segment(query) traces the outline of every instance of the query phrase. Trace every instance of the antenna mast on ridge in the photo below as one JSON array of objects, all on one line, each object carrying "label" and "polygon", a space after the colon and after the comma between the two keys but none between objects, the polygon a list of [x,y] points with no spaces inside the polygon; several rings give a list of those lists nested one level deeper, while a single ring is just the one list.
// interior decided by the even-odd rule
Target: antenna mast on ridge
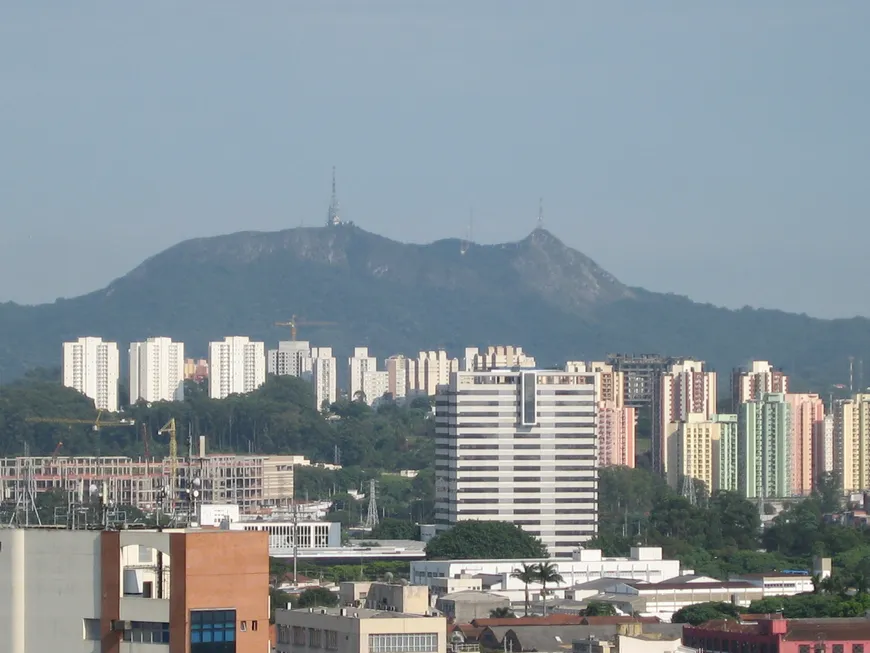
[{"label": "antenna mast on ridge", "polygon": [[543,210],[543,199],[539,197],[539,208],[537,220],[537,228],[542,230],[544,221]]},{"label": "antenna mast on ridge", "polygon": [[340,206],[337,198],[336,183],[336,169],[333,165],[332,172],[332,187],[331,200],[328,212],[327,226],[333,226],[342,224],[340,217]]},{"label": "antenna mast on ridge", "polygon": [[370,530],[377,526],[379,522],[376,498],[376,482],[373,478],[370,482],[369,494],[368,511],[364,527]]}]

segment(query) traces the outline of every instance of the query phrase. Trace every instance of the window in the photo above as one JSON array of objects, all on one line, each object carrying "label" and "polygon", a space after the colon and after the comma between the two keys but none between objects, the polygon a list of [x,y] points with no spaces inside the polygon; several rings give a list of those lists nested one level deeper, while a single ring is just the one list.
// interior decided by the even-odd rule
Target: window
[{"label": "window", "polygon": [[438,643],[438,633],[421,633],[419,634],[389,634],[369,635],[369,643],[370,653],[431,653],[437,651]]},{"label": "window", "polygon": [[89,641],[101,641],[100,624],[100,619],[83,619],[83,639]]},{"label": "window", "polygon": [[152,622],[132,621],[130,629],[123,631],[123,641],[128,642],[156,644],[169,644],[169,624],[165,622]]},{"label": "window", "polygon": [[258,629],[258,622],[257,620],[253,620],[251,626],[252,631],[257,631]]},{"label": "window", "polygon": [[810,653],[810,646],[808,645],[799,645],[799,653]]},{"label": "window", "polygon": [[844,645],[842,644],[834,644],[832,647],[832,653],[844,653]]},{"label": "window", "polygon": [[338,650],[338,635],[337,631],[325,631],[326,635],[326,649],[331,650]]},{"label": "window", "polygon": [[852,647],[852,653],[864,653],[864,644],[853,644]]},{"label": "window", "polygon": [[323,631],[313,628],[308,628],[308,644],[309,648],[322,648],[322,635]]},{"label": "window", "polygon": [[190,629],[191,653],[236,653],[236,610],[196,610],[190,612]]},{"label": "window", "polygon": [[293,636],[293,646],[305,646],[306,642],[306,631],[304,627],[298,626],[292,626]]}]

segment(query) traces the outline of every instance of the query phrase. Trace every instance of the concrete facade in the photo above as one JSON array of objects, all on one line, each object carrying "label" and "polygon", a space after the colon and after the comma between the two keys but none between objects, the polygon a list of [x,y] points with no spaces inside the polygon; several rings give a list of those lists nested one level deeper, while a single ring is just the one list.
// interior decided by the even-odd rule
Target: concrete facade
[{"label": "concrete facade", "polygon": [[834,469],[840,476],[843,493],[860,492],[870,486],[870,394],[856,394],[852,399],[836,402],[834,409],[833,431]]},{"label": "concrete facade", "polygon": [[266,651],[269,643],[268,556],[265,534],[212,531],[75,531],[40,529],[0,529],[0,649],[5,653],[28,653],[47,651],[98,653],[196,653],[204,610],[209,617],[207,629],[216,631],[211,610],[219,612],[221,635],[236,643],[236,651]]},{"label": "concrete facade", "polygon": [[148,338],[145,342],[134,342],[129,345],[129,381],[130,403],[134,404],[140,400],[147,402],[172,401],[183,401],[185,372],[184,344],[165,337]]},{"label": "concrete facade", "polygon": [[746,498],[771,498],[792,496],[792,461],[791,457],[792,429],[791,406],[786,400],[786,395],[781,393],[763,394],[759,401],[745,402],[740,407],[738,427],[739,435],[739,480],[740,490]]},{"label": "concrete facade", "polygon": [[790,404],[791,420],[791,442],[790,446],[792,463],[791,472],[791,490],[794,495],[807,496],[812,492],[818,472],[816,468],[813,456],[813,441],[818,438],[818,433],[824,429],[825,406],[822,400],[818,394],[786,394],[786,401]]},{"label": "concrete facade", "polygon": [[718,479],[714,479],[714,490],[739,491],[739,453],[738,416],[734,414],[717,414],[712,417],[717,426],[718,432]]},{"label": "concrete facade", "polygon": [[445,617],[430,617],[361,608],[311,608],[302,610],[276,610],[277,639],[276,652],[281,653],[301,653],[305,651],[320,651],[324,649],[338,653],[447,653],[447,626]]},{"label": "concrete facade", "polygon": [[301,378],[305,378],[310,375],[312,366],[311,359],[311,350],[310,343],[306,341],[279,341],[277,349],[269,349],[267,356],[267,373],[280,376],[293,376]]},{"label": "concrete facade", "polygon": [[62,378],[64,386],[73,388],[93,400],[96,408],[103,411],[118,412],[118,401],[119,356],[117,343],[104,341],[97,337],[83,337],[74,342],[63,342]]},{"label": "concrete facade", "polygon": [[312,371],[311,378],[314,386],[315,398],[315,406],[317,410],[321,410],[325,404],[330,405],[336,402],[338,398],[337,362],[330,347],[315,347],[311,349],[312,361]]},{"label": "concrete facade", "polygon": [[443,531],[462,519],[510,521],[540,539],[547,547],[551,556],[570,556],[579,545],[595,536],[597,519],[597,443],[595,425],[596,406],[593,375],[557,371],[507,371],[455,372],[436,398],[436,526]]},{"label": "concrete facade", "polygon": [[756,360],[751,362],[747,367],[735,369],[732,373],[731,389],[732,399],[732,411],[738,412],[740,404],[749,401],[759,401],[764,393],[788,393],[788,378],[782,371],[777,369],[767,361]]},{"label": "concrete facade", "polygon": [[242,394],[254,391],[265,382],[266,372],[265,347],[263,342],[253,342],[246,336],[230,336],[221,341],[209,343],[209,396],[214,399],[222,399],[232,394]]}]

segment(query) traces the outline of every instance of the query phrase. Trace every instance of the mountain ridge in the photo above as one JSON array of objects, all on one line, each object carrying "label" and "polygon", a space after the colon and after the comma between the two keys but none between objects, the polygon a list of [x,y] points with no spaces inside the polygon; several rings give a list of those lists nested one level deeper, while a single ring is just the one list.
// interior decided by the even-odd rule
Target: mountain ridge
[{"label": "mountain ridge", "polygon": [[674,294],[657,293],[625,285],[583,253],[569,247],[548,231],[538,228],[519,241],[490,245],[469,244],[457,239],[444,239],[425,244],[406,244],[348,225],[329,227],[300,227],[274,232],[247,231],[183,241],[148,258],[104,287],[81,296],[39,305],[0,304],[0,374],[5,381],[33,367],[59,365],[61,342],[84,335],[98,335],[125,343],[161,334],[185,341],[188,356],[204,355],[208,341],[236,333],[266,340],[269,347],[287,334],[273,325],[295,314],[305,319],[335,322],[336,326],[301,330],[299,338],[334,347],[339,356],[349,355],[351,347],[369,345],[378,357],[444,347],[456,354],[465,346],[505,343],[521,345],[546,366],[574,358],[596,358],[612,351],[649,351],[702,358],[721,368],[740,364],[751,358],[765,358],[791,369],[810,384],[842,382],[841,370],[849,355],[859,357],[870,348],[870,321],[863,318],[826,320],[768,309],[725,309]]}]

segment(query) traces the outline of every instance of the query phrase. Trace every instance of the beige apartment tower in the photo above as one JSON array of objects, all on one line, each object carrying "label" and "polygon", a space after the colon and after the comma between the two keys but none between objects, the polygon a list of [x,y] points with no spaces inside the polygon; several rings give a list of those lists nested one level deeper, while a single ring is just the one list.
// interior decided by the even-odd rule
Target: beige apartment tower
[{"label": "beige apartment tower", "polygon": [[856,394],[852,399],[836,402],[834,410],[834,470],[841,478],[843,493],[861,492],[870,486],[870,394]]}]

